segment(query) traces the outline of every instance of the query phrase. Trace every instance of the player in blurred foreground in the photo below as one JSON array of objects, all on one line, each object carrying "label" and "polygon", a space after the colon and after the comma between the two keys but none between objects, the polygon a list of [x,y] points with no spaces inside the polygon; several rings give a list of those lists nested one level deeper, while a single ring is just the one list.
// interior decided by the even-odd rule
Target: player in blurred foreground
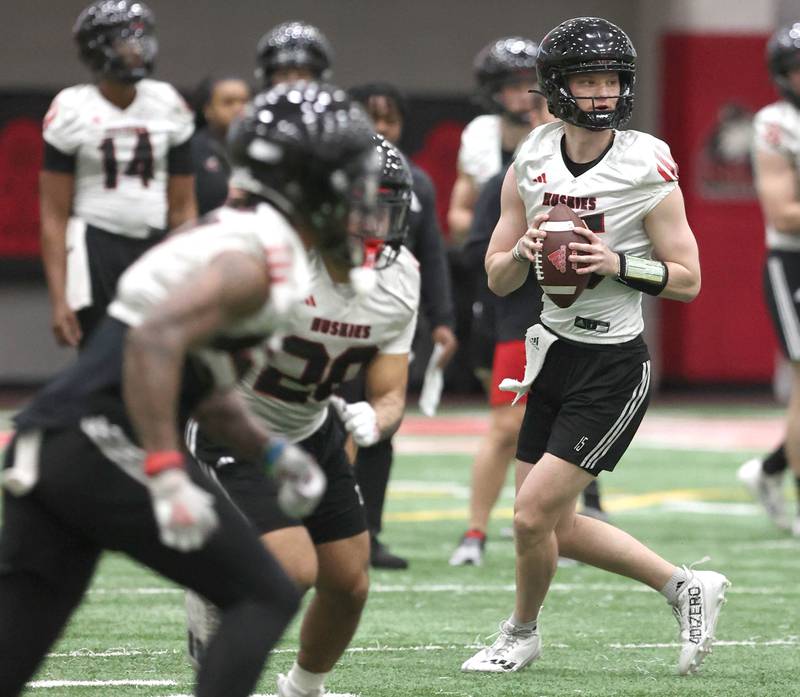
[{"label": "player in blurred foreground", "polygon": [[284,331],[296,306],[309,296],[311,274],[305,246],[340,258],[343,266],[357,264],[350,236],[375,217],[379,171],[369,120],[338,88],[307,85],[281,87],[257,96],[233,131],[231,144],[236,186],[247,194],[237,207],[224,207],[149,252],[124,274],[108,315],[76,364],[59,375],[16,418],[17,433],[6,455],[0,567],[0,695],[18,695],[84,595],[102,549],[118,550],[207,598],[222,609],[221,622],[197,678],[197,696],[250,696],[266,657],[298,608],[300,594],[239,511],[182,451],[180,432],[189,415],[240,457],[274,472],[278,502],[288,515],[306,516],[323,496],[325,477],[310,455],[283,440],[269,437],[263,424],[251,416],[234,385],[251,362],[247,350]]},{"label": "player in blurred foreground", "polygon": [[541,323],[528,329],[525,378],[508,386],[521,394],[530,389],[517,449],[518,466],[514,524],[517,555],[516,605],[510,617],[502,622],[497,640],[464,662],[462,671],[516,672],[541,656],[538,616],[561,555],[641,581],[666,597],[680,625],[679,674],[694,672],[710,649],[728,581],[722,574],[672,565],[619,528],[574,512],[578,495],[599,472],[613,470],[633,437],[649,402],[650,362],[642,334],[641,293],[689,302],[700,292],[700,273],[696,241],[687,222],[675,167],[665,143],[641,132],[619,130],[631,116],[636,54],[628,36],[615,25],[601,18],[583,17],[561,23],[543,38],[537,57],[539,83],[552,113],[563,121],[537,127],[523,145],[503,184],[501,216],[487,251],[486,266],[491,288],[502,296],[522,285],[546,235],[540,228],[552,206],[564,199],[601,216],[600,234],[576,227],[586,243],[570,243],[569,263],[583,262],[579,273],[596,275],[597,282],[563,310],[545,295]]},{"label": "player in blurred foreground", "polygon": [[740,467],[737,476],[763,506],[775,525],[800,538],[800,507],[793,521],[787,511],[783,491],[784,474],[790,464],[795,478],[800,503],[800,304],[797,294],[800,284],[800,200],[798,194],[798,159],[800,149],[800,22],[778,29],[767,44],[768,69],[782,100],[764,107],[756,115],[754,122],[753,158],[757,192],[766,223],[766,244],[768,251],[764,276],[764,286],[768,307],[783,350],[790,363],[792,379],[791,396],[788,410],[785,442],[766,457],[749,460]]},{"label": "player in blurred foreground", "polygon": [[[251,369],[239,387],[247,402],[268,428],[314,456],[327,476],[328,488],[318,508],[308,517],[284,515],[274,506],[277,493],[258,462],[236,462],[232,452],[218,447],[212,435],[203,428],[188,430],[190,447],[200,461],[208,465],[232,499],[254,525],[264,543],[301,589],[314,586],[316,591],[303,620],[298,657],[287,675],[278,676],[278,694],[282,697],[317,697],[323,694],[323,682],[345,650],[357,628],[368,593],[369,538],[364,507],[344,444],[349,433],[357,447],[368,447],[395,433],[404,413],[409,356],[419,301],[420,277],[417,262],[403,244],[407,230],[412,181],[406,159],[387,141],[376,135],[375,147],[382,163],[376,226],[351,239],[362,253],[369,284],[349,276],[339,256],[310,252],[311,285],[305,302],[290,312],[282,345],[266,351],[266,362]],[[191,594],[186,598],[191,650],[195,663],[204,664],[203,651],[213,637],[219,612]],[[365,372],[365,398],[350,404],[333,394],[341,382],[353,378],[362,368]]]}]

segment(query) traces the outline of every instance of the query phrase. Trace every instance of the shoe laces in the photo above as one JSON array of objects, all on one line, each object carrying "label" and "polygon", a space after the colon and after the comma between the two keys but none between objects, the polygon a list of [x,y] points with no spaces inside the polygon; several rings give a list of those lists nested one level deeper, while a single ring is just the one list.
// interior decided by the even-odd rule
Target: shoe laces
[{"label": "shoe laces", "polygon": [[492,656],[504,651],[508,651],[512,650],[516,647],[520,640],[529,638],[537,631],[533,629],[523,629],[517,628],[509,622],[504,620],[499,624],[499,631],[486,638],[487,641],[494,639],[490,648],[490,652]]},{"label": "shoe laces", "polygon": [[681,632],[681,636],[689,631],[688,620],[688,613],[684,612],[688,606],[688,596],[685,592],[693,580],[695,567],[704,564],[712,559],[707,555],[695,561],[688,565],[681,566],[687,575],[687,580],[677,599],[676,603],[672,607],[673,613],[679,624]]}]

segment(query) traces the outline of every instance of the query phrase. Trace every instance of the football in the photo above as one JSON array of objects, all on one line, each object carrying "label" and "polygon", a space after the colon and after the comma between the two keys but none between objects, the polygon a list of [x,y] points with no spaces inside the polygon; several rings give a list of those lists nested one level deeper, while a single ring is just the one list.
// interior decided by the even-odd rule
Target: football
[{"label": "football", "polygon": [[585,227],[585,224],[574,211],[564,204],[558,204],[548,211],[549,219],[542,224],[540,229],[546,231],[548,235],[544,238],[541,252],[536,254],[534,265],[537,281],[545,294],[560,308],[566,308],[572,305],[588,284],[591,274],[576,274],[577,264],[568,262],[570,251],[568,245],[572,242],[586,242],[585,238],[574,231],[574,227]]}]

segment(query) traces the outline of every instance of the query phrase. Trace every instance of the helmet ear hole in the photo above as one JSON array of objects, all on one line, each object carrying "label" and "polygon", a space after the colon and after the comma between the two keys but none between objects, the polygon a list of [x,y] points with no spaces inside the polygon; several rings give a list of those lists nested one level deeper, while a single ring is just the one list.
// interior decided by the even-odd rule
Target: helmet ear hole
[{"label": "helmet ear hole", "polygon": [[[555,116],[568,123],[592,130],[603,130],[623,127],[631,117],[634,101],[635,70],[637,54],[630,39],[622,29],[605,19],[594,17],[580,17],[563,22],[548,33],[541,42],[537,57],[537,72],[539,76],[539,86],[547,100],[549,111]],[[617,72],[620,78],[620,95],[613,110],[583,110],[571,93],[567,84],[569,75],[588,72]]]}]

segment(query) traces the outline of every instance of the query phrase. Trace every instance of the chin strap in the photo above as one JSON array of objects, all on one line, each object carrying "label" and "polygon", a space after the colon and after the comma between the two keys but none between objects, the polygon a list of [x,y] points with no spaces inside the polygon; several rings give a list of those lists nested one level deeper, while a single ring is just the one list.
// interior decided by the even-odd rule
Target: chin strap
[{"label": "chin strap", "polygon": [[364,261],[361,266],[352,268],[349,273],[350,282],[355,292],[359,296],[363,296],[372,292],[377,284],[377,274],[375,267],[383,247],[382,241],[378,240],[367,239],[364,243]]}]

